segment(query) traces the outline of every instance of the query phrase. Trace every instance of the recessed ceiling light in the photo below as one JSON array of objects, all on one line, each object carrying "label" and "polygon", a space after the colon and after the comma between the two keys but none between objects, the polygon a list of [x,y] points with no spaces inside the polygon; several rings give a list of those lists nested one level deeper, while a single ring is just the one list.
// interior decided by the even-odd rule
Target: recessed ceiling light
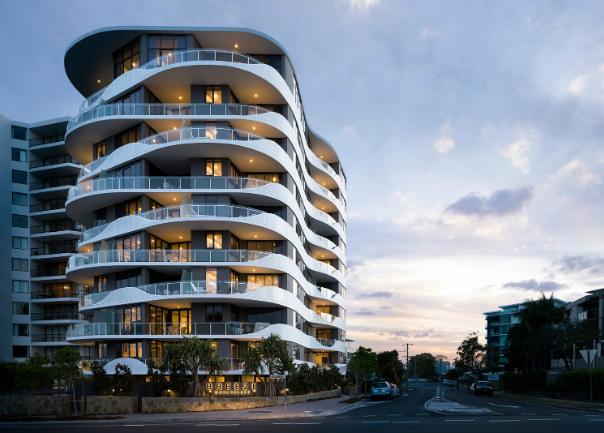
[{"label": "recessed ceiling light", "polygon": [[182,96],[178,96],[178,99],[181,100],[182,100]]},{"label": "recessed ceiling light", "polygon": [[136,62],[132,62],[132,67],[136,67]]},{"label": "recessed ceiling light", "polygon": [[179,240],[182,240],[184,238],[181,236],[179,236]]},{"label": "recessed ceiling light", "polygon": [[321,154],[320,159],[323,159],[323,155],[322,156]]},{"label": "recessed ceiling light", "polygon": [[175,126],[173,126],[172,129],[175,130],[178,128]]},{"label": "recessed ceiling light", "polygon": [[259,238],[258,237],[257,233],[256,235],[255,233],[253,237],[255,238],[253,239],[255,239]]},{"label": "recessed ceiling light", "polygon": [[101,81],[100,79],[99,79],[97,79],[97,83],[99,83],[100,85]]},{"label": "recessed ceiling light", "polygon": [[252,128],[255,132],[256,129],[256,126],[252,126]]},{"label": "recessed ceiling light", "polygon": [[255,92],[253,96],[255,97],[253,98],[258,98],[258,94],[256,93]]},{"label": "recessed ceiling light", "polygon": [[250,159],[249,162],[252,163],[255,161],[252,159]]},{"label": "recessed ceiling light", "polygon": [[236,42],[234,45],[235,50],[236,49],[240,48],[239,47],[239,46]]},{"label": "recessed ceiling light", "polygon": [[175,197],[173,197],[173,201],[176,201],[178,199]]}]

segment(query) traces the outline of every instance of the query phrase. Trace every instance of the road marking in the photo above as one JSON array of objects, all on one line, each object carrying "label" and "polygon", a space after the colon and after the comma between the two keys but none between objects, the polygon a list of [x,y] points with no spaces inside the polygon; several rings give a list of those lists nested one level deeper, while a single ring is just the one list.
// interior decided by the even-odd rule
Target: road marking
[{"label": "road marking", "polygon": [[520,413],[520,415],[527,416],[535,416],[538,414],[534,413]]},{"label": "road marking", "polygon": [[559,419],[557,418],[529,418],[526,420],[531,421],[559,421]]},{"label": "road marking", "polygon": [[477,420],[473,419],[446,419],[443,421],[448,422],[474,422]]},{"label": "road marking", "polygon": [[514,422],[518,422],[522,421],[517,419],[513,419],[511,420],[490,420],[487,422],[494,423],[501,423]]},{"label": "road marking", "polygon": [[373,417],[377,416],[374,414],[370,414],[369,415],[365,415],[361,416],[364,418]]},{"label": "road marking", "polygon": [[274,422],[271,424],[276,425],[318,425],[322,423],[320,422]]},{"label": "road marking", "polygon": [[417,424],[421,422],[418,420],[405,420],[403,421],[392,421],[392,424]]},{"label": "road marking", "polygon": [[588,420],[591,422],[604,422],[604,418],[595,418],[593,419]]},{"label": "road marking", "polygon": [[404,414],[402,413],[394,413],[392,414],[386,415],[390,417],[401,416]]},{"label": "road marking", "polygon": [[361,421],[362,424],[383,424],[388,423],[391,421],[385,420],[370,420],[368,421]]},{"label": "road marking", "polygon": [[603,415],[595,414],[587,414],[583,416],[590,417],[600,417]]},{"label": "road marking", "polygon": [[550,415],[555,416],[569,416],[569,414],[565,413],[553,413]]},{"label": "road marking", "polygon": [[216,423],[204,423],[200,424],[196,424],[196,426],[200,427],[207,426],[215,426],[219,427],[228,426],[238,426],[241,424],[235,423],[226,423],[222,424]]},{"label": "road marking", "polygon": [[513,408],[521,408],[521,406],[509,405],[504,405],[492,403],[488,403],[489,405],[498,407]]}]

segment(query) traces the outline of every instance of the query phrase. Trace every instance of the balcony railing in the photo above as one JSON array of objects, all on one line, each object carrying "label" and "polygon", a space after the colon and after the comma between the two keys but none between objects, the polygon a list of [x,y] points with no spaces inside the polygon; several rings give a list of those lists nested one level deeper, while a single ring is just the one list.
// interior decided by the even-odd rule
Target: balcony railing
[{"label": "balcony railing", "polygon": [[189,177],[121,177],[101,178],[80,182],[69,190],[68,197],[68,201],[83,194],[100,191],[126,189],[147,190],[151,190],[155,189],[162,190],[168,189],[181,190],[206,189],[240,189],[259,188],[270,184],[270,182],[255,179],[236,177],[217,177],[211,176]]},{"label": "balcony railing", "polygon": [[335,344],[336,340],[335,339],[331,339],[317,338],[317,341],[326,347],[331,347]]},{"label": "balcony railing", "polygon": [[55,210],[64,209],[65,199],[57,200],[46,201],[42,203],[30,204],[30,212],[38,212]]},{"label": "balcony railing", "polygon": [[68,133],[82,123],[92,120],[113,116],[204,116],[208,115],[219,116],[242,116],[263,114],[270,111],[259,106],[240,104],[214,104],[196,103],[186,104],[138,103],[113,103],[99,105],[82,112],[68,122],[67,129]]},{"label": "balcony railing", "polygon": [[74,177],[64,177],[60,178],[56,178],[50,179],[42,182],[30,183],[30,189],[31,191],[49,188],[59,187],[66,186],[70,186],[76,184],[78,178]]},{"label": "balcony railing", "polygon": [[68,288],[67,289],[47,290],[43,290],[32,292],[31,295],[32,299],[43,299],[66,298],[79,298],[82,292],[81,290]]},{"label": "balcony railing", "polygon": [[31,233],[33,234],[48,233],[64,231],[79,231],[82,227],[71,221],[60,221],[56,222],[50,222],[43,225],[33,226],[31,228]]},{"label": "balcony railing", "polygon": [[69,327],[66,334],[67,338],[89,337],[96,336],[151,336],[204,335],[221,336],[242,335],[254,333],[261,331],[270,325],[269,323],[259,322],[244,322],[196,323],[180,326],[179,324],[157,323],[102,323],[77,324]]},{"label": "balcony railing", "polygon": [[77,244],[74,240],[70,242],[55,244],[48,244],[41,247],[31,248],[31,256],[42,255],[62,254],[67,253],[75,253],[77,250]]},{"label": "balcony railing", "polygon": [[30,273],[32,277],[64,277],[65,275],[65,268],[61,267],[56,267],[58,268],[43,268],[35,269],[31,270],[31,273]]},{"label": "balcony railing", "polygon": [[78,312],[44,312],[42,313],[31,313],[31,320],[35,321],[58,320],[79,320]]},{"label": "balcony railing", "polygon": [[[211,141],[216,140],[245,141],[249,141],[263,139],[261,136],[244,131],[231,128],[208,126],[203,127],[189,127],[170,130],[155,134],[138,141],[136,143],[147,145],[157,145],[180,141],[193,140],[207,140]],[[80,177],[88,174],[97,168],[108,156],[104,156],[87,164],[82,166],[80,173]]]},{"label": "balcony railing", "polygon": [[49,166],[68,163],[73,163],[74,161],[70,155],[62,155],[43,159],[42,160],[30,161],[30,168],[37,168],[45,166]]},{"label": "balcony railing", "polygon": [[168,263],[172,262],[176,263],[181,262],[245,262],[258,260],[274,254],[269,252],[248,250],[216,249],[186,249],[178,250],[156,249],[125,249],[123,250],[107,250],[88,253],[75,254],[69,258],[68,267],[68,271],[78,267],[96,264],[113,263],[134,263],[139,262],[144,263],[163,262]]},{"label": "balcony railing", "polygon": [[[150,210],[135,215],[153,221],[160,221],[178,218],[205,217],[242,218],[263,214],[263,212],[259,210],[242,206],[226,205],[208,205],[186,204],[184,205],[168,207]],[[84,242],[97,236],[105,230],[112,222],[93,227],[82,232],[81,240]]]},{"label": "balcony railing", "polygon": [[64,342],[67,340],[66,339],[65,335],[57,334],[33,334],[31,337],[31,341],[34,342]]},{"label": "balcony railing", "polygon": [[39,137],[41,138],[30,139],[29,142],[30,147],[48,144],[58,143],[64,141],[64,136],[62,135],[56,135],[58,136]]}]

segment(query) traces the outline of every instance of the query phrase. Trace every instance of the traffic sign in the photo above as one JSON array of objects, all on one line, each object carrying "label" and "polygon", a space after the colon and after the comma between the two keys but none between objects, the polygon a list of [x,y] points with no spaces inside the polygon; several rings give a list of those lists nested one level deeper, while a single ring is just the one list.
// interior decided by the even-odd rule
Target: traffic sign
[{"label": "traffic sign", "polygon": [[592,364],[597,353],[597,349],[584,349],[586,350],[581,350],[579,351],[583,359],[584,359],[588,366]]}]

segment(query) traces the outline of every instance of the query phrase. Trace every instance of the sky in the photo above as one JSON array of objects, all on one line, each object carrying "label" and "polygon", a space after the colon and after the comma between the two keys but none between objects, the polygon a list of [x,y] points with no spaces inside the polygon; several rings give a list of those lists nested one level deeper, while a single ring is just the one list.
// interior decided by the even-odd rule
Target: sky
[{"label": "sky", "polygon": [[484,336],[484,312],[545,294],[569,301],[604,285],[603,219],[604,141],[604,3],[600,1],[404,1],[400,0],[234,1],[70,1],[0,0],[0,37],[4,67],[0,67],[0,113],[15,120],[34,121],[75,114],[82,98],[71,86],[64,73],[63,56],[70,41],[96,28],[117,25],[248,26],[271,35],[287,48],[296,69],[309,124],[336,147],[348,176],[348,337],[353,339],[352,350],[362,344],[377,350],[401,350],[406,343],[412,344],[411,353],[430,352],[454,358],[458,343],[472,331]]}]

